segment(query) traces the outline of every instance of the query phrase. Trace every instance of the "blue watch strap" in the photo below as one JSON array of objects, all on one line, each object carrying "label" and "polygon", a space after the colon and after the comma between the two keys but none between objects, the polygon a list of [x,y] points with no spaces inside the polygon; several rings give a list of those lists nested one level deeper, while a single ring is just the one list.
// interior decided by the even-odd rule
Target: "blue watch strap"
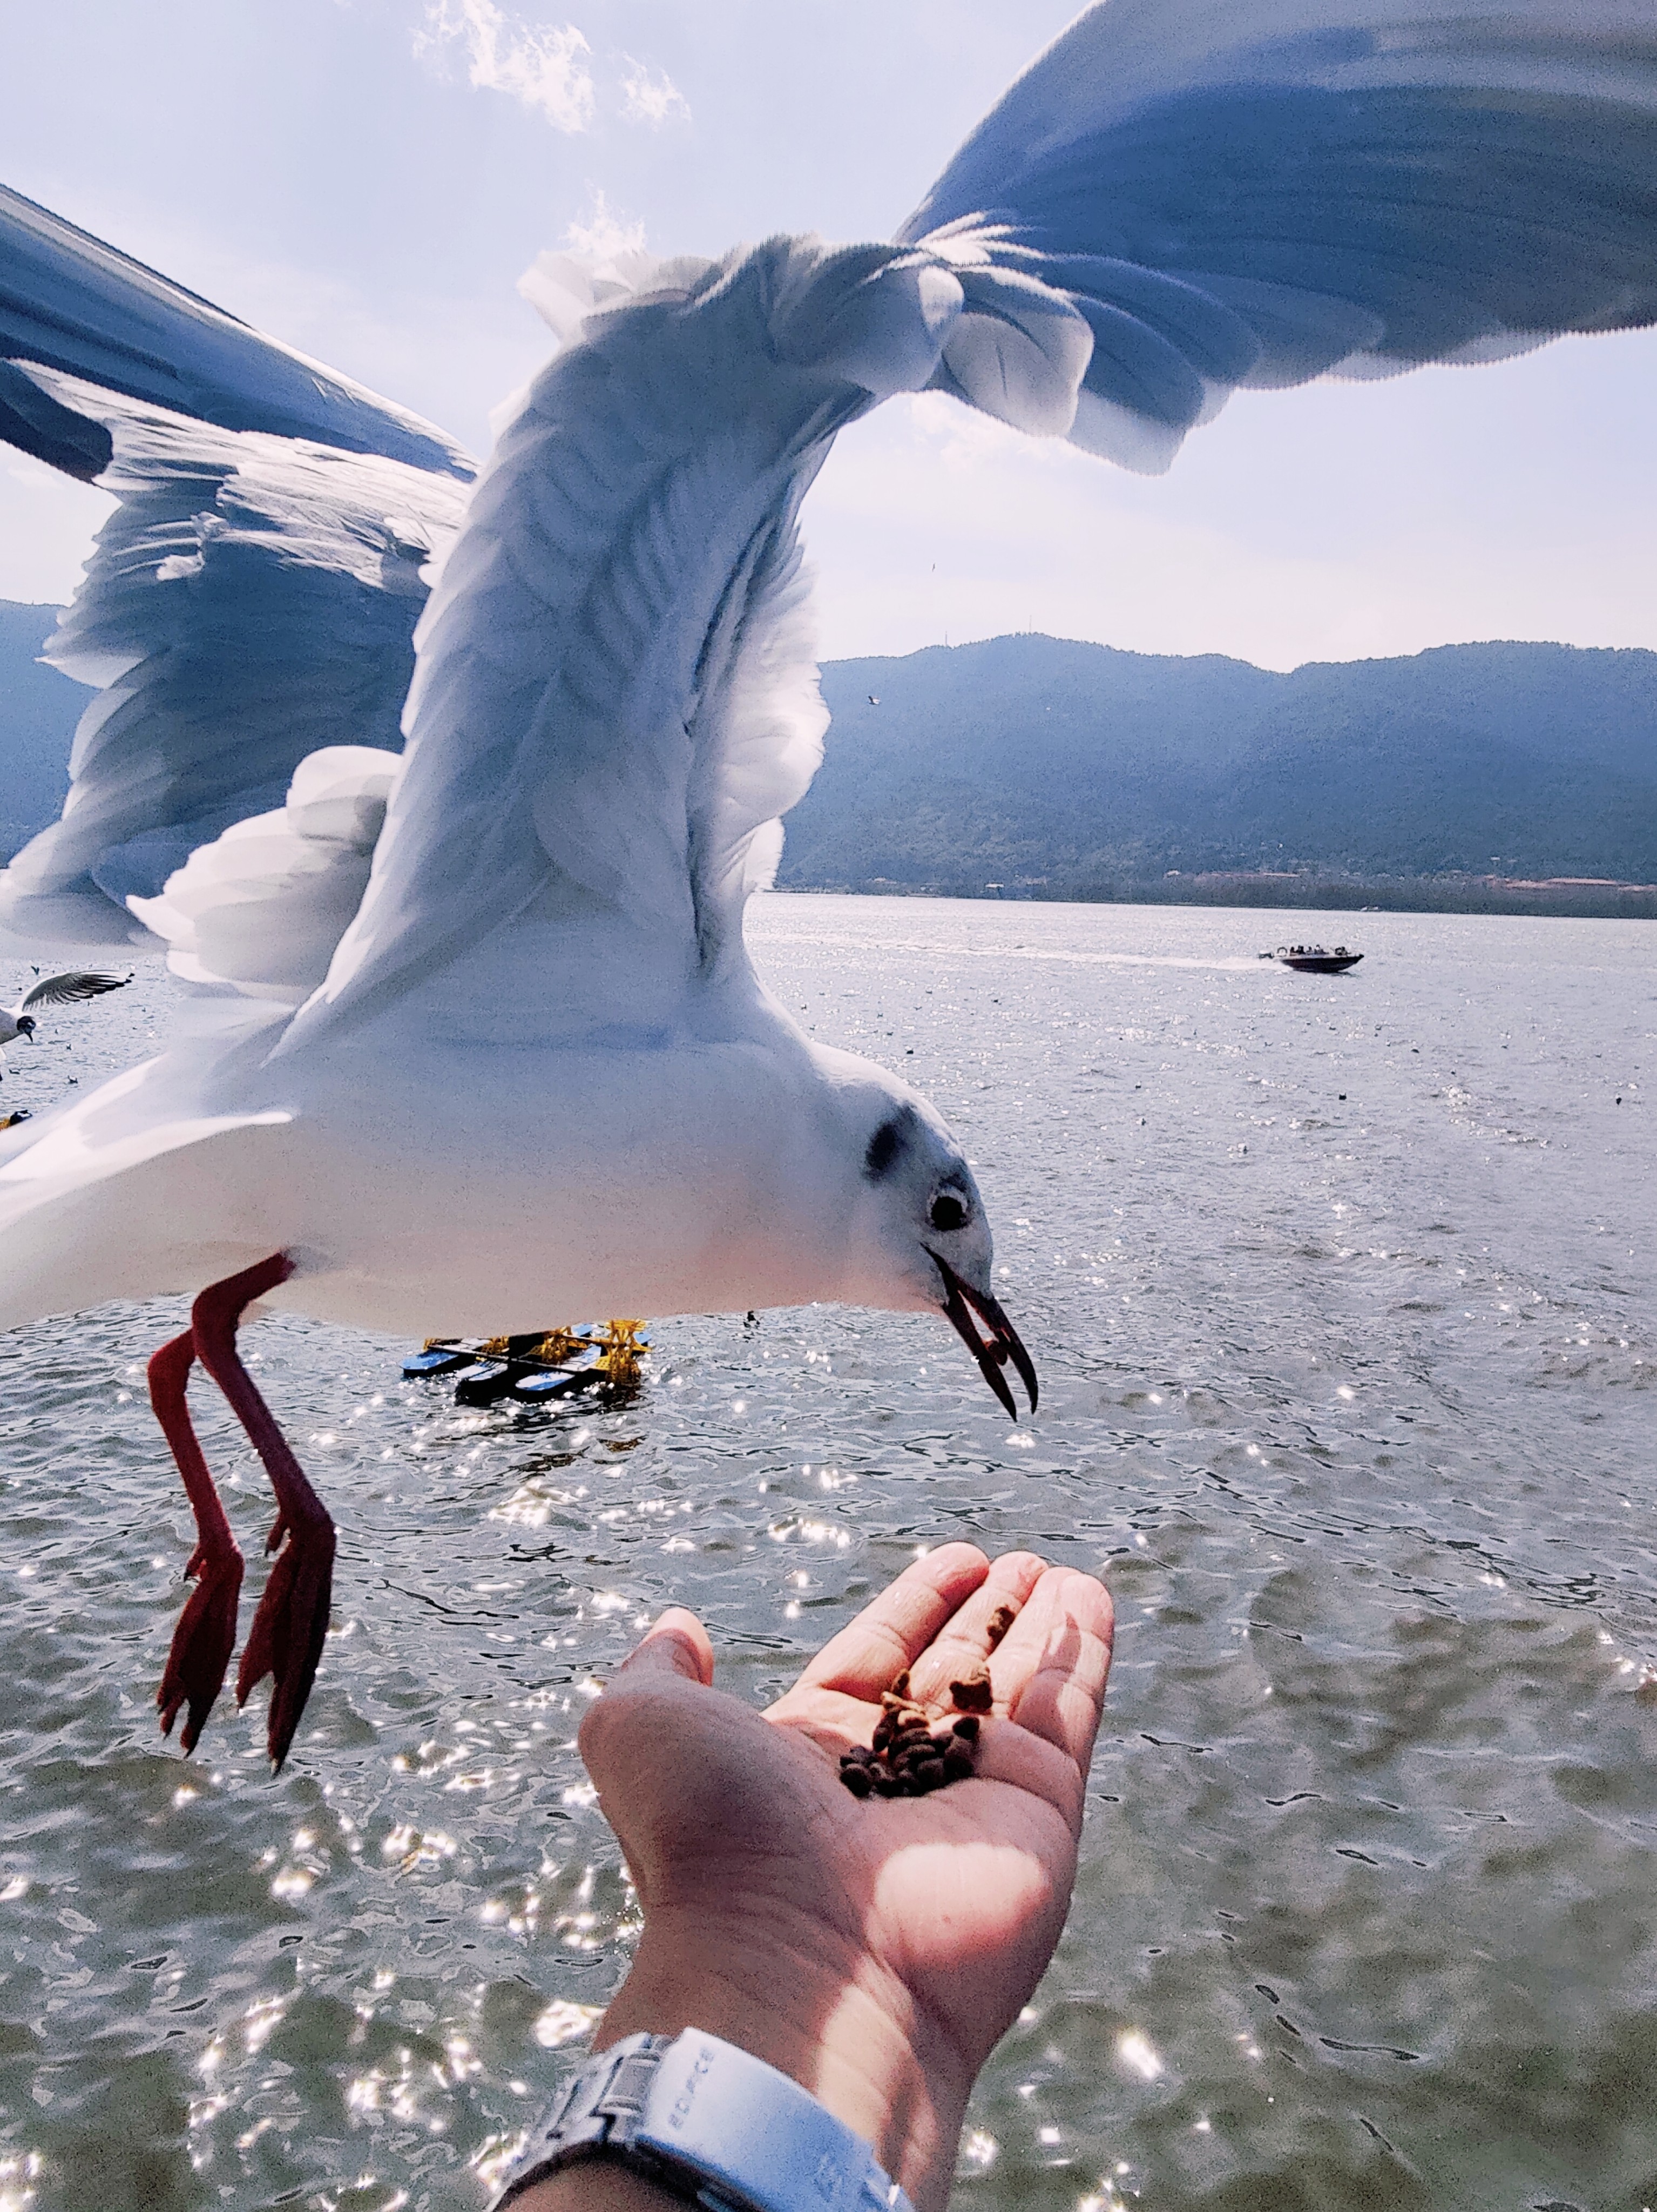
[{"label": "blue watch strap", "polygon": [[533,2183],[586,2157],[610,2157],[708,2212],[913,2212],[904,2192],[882,2170],[869,2144],[786,2075],[707,2032],[689,2028],[674,2040],[642,2034],[626,2039],[590,2061],[534,2130],[490,2209],[501,2212]]}]

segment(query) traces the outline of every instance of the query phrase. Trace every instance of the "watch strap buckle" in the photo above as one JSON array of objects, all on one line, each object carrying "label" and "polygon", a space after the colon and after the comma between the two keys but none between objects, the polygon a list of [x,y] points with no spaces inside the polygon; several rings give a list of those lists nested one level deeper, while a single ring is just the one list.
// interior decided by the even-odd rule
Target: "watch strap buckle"
[{"label": "watch strap buckle", "polygon": [[601,2056],[607,2065],[587,2064],[576,2074],[561,2099],[544,2113],[516,2161],[506,2188],[493,2200],[489,2212],[502,2212],[555,2153],[566,2160],[613,2146],[625,2151],[637,2130],[652,2081],[671,2039],[641,2033],[622,2039]]}]

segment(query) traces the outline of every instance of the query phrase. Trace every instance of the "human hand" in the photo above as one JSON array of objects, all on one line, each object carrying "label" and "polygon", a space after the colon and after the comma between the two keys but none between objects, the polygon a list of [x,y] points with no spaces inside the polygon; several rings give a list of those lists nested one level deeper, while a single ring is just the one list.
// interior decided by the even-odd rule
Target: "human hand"
[{"label": "human hand", "polygon": [[[960,2124],[975,2075],[1033,1990],[1058,1942],[1071,1893],[1088,1767],[1109,1670],[1110,1599],[1094,1577],[1016,1553],[990,1564],[974,1547],[954,1543],[915,1563],[810,1663],[794,1686],[764,1714],[712,1689],[713,1650],[701,1622],[677,1608],[658,1621],[588,1714],[581,1750],[628,1861],[646,1917],[636,1962],[596,2039],[600,2045],[642,2029],[671,2034],[691,2024],[731,2040],[792,2075],[867,2139],[922,2212],[945,2204]],[[907,1667],[914,1697],[946,1704],[949,1682],[987,1656],[995,1705],[981,1725],[975,1774],[920,1798],[858,1800],[839,1780],[838,1753],[871,1738],[883,1692]],[[1017,1618],[992,1654],[990,1618],[1003,1605]]]}]

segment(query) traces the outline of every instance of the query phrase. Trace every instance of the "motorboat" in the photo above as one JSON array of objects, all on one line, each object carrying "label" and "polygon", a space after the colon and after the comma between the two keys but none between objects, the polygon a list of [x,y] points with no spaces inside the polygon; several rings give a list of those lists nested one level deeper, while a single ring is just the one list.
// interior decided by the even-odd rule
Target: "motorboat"
[{"label": "motorboat", "polygon": [[1341,945],[1330,949],[1320,945],[1278,945],[1274,953],[1261,953],[1260,958],[1272,958],[1296,972],[1324,975],[1342,974],[1355,966],[1365,956]]}]

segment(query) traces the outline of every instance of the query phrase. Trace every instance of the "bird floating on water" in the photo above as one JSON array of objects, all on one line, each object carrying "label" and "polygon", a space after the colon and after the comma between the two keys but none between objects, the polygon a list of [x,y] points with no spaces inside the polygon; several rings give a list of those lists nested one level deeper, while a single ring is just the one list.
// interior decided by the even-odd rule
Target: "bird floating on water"
[{"label": "bird floating on water", "polygon": [[[102,691],[82,721],[67,810],[0,878],[0,920],[34,940],[160,945],[202,998],[191,1032],[64,1113],[0,1140],[0,1321],[15,1323],[114,1296],[192,1293],[191,1324],[151,1362],[151,1394],[194,1508],[199,1542],[159,1700],[193,1746],[233,1653],[242,1563],[188,1418],[185,1382],[197,1359],[230,1399],[276,1491],[276,1558],[238,1673],[238,1696],[272,1675],[268,1743],[280,1762],[304,1707],[327,1625],[334,1527],[237,1355],[236,1327],[253,1302],[412,1334],[479,1335],[616,1311],[655,1315],[830,1300],[946,1315],[1011,1412],[1010,1366],[1035,1401],[1035,1369],[992,1290],[992,1237],[971,1169],[938,1112],[895,1076],[808,1038],[757,981],[743,945],[744,902],[774,873],[784,816],[811,781],[824,732],[796,520],[833,438],[894,393],[938,391],[1011,425],[1154,472],[1236,390],[1498,358],[1557,336],[1657,320],[1657,28],[1638,0],[1114,0],[1089,9],[1020,77],[889,242],[839,246],[783,236],[719,258],[543,255],[522,285],[561,340],[481,470],[438,429],[294,355],[27,201],[4,200],[0,434],[120,499],[50,657]],[[555,1141],[569,1127],[604,1130],[601,1148]]]},{"label": "bird floating on water", "polygon": [[120,988],[133,980],[130,973],[124,978],[94,971],[70,970],[49,977],[33,986],[10,1011],[0,1009],[0,1073],[7,1065],[3,1048],[21,1037],[33,1040],[38,1024],[33,1009],[87,1000]]}]

